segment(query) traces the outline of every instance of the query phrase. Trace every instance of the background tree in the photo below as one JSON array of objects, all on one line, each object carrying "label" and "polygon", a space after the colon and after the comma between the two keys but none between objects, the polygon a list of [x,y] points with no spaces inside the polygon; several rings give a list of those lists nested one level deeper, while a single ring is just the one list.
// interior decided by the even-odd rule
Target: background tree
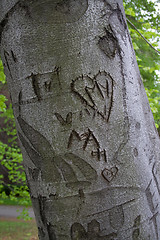
[{"label": "background tree", "polygon": [[[159,141],[155,131],[152,117],[148,107],[144,92],[135,63],[132,47],[129,40],[123,13],[122,5],[110,4],[105,1],[99,1],[95,3],[95,12],[90,0],[88,7],[85,0],[83,6],[85,10],[82,14],[77,10],[79,3],[72,2],[69,16],[65,14],[70,5],[62,3],[53,6],[57,15],[54,21],[60,21],[56,26],[51,24],[55,15],[48,19],[49,6],[43,20],[47,18],[47,26],[52,28],[53,35],[43,38],[46,47],[42,53],[48,57],[46,66],[40,62],[41,57],[36,53],[36,59],[30,59],[26,68],[21,68],[21,72],[16,72],[10,68],[9,60],[20,70],[17,58],[20,53],[17,47],[15,53],[10,49],[11,45],[4,38],[10,31],[3,22],[2,46],[5,50],[2,55],[8,68],[8,76],[10,80],[18,79],[13,86],[12,96],[19,128],[19,134],[23,147],[23,151],[26,161],[26,170],[31,188],[31,195],[37,218],[37,222],[41,239],[55,239],[54,230],[59,239],[69,239],[69,232],[72,239],[99,239],[103,238],[108,239],[131,237],[136,240],[137,237],[159,239],[159,217],[158,206],[154,203],[159,200],[158,169],[159,149]],[[38,5],[33,5],[29,2],[24,5],[18,3],[10,12],[9,19],[13,24],[22,23],[21,28],[23,39],[31,44],[29,51],[37,49],[31,48],[34,41],[40,48],[41,44],[34,39],[35,30],[37,38],[44,28],[44,23],[39,17],[41,10]],[[26,34],[27,24],[34,25],[38,20],[40,28],[29,29],[33,40],[32,45]],[[53,70],[50,65],[56,55],[61,68],[55,66]],[[89,28],[87,24],[73,28],[77,21],[90,23]],[[24,52],[23,64],[31,56],[22,48]],[[67,103],[65,108],[59,113],[59,102]],[[94,27],[88,19],[89,15],[96,20]],[[50,45],[50,37],[54,40],[55,48]],[[55,36],[59,36],[62,42],[58,42]],[[73,36],[78,37],[76,41],[72,42]],[[72,205],[71,212],[65,211]],[[78,18],[78,14],[83,15],[82,19]],[[57,138],[55,129],[59,129]],[[23,18],[27,21],[16,21]],[[37,180],[42,181],[40,187]],[[85,58],[85,68],[82,64]],[[45,51],[50,47],[52,51]],[[23,72],[23,76],[16,76]],[[66,35],[71,30],[70,36]],[[68,49],[68,54],[63,50]],[[93,39],[96,33],[98,37]],[[84,37],[82,41],[79,35]],[[40,65],[40,73],[37,73]],[[41,114],[38,113],[41,106]],[[65,141],[68,137],[67,146]],[[32,15],[32,22],[29,21]],[[78,120],[75,123],[75,116]],[[43,7],[48,8],[47,4]],[[89,47],[88,42],[92,43]],[[52,124],[48,122],[52,120]]]},{"label": "background tree", "polygon": [[160,65],[160,57],[158,53],[154,49],[150,47],[137,31],[138,30],[146,39],[149,42],[158,50],[159,48],[158,44],[160,39],[160,33],[159,35],[160,28],[159,24],[160,20],[160,9],[158,1],[149,1],[145,0],[141,1],[137,0],[133,1],[129,1],[125,0],[124,3],[127,18],[132,23],[129,23],[129,28],[135,52],[141,75],[149,100],[151,109],[155,119],[156,127],[159,128],[160,120],[160,103],[159,105],[160,97],[160,79],[159,75]]},{"label": "background tree", "polygon": [[[14,118],[11,104],[10,103],[10,98],[7,104],[7,109],[5,103],[8,98],[8,92],[6,95],[6,81],[3,69],[2,60],[0,63],[0,72],[1,92],[4,93],[0,95],[0,111],[2,112],[0,116],[1,117],[0,144],[1,166],[3,165],[4,172],[3,170],[1,177],[1,202],[3,202],[3,199],[9,198],[18,204],[30,204],[29,194],[27,192],[27,186],[25,186],[25,176],[23,170],[23,166],[18,164],[22,162],[22,158],[18,144]],[[138,33],[136,29],[129,24],[129,28],[133,44],[141,74],[142,78],[149,100],[151,109],[154,116],[155,123],[157,128],[159,127],[160,106],[159,103],[160,98],[159,95],[159,75],[156,70],[159,70],[159,56],[155,51],[151,49]],[[145,0],[146,1],[124,1],[125,11],[128,18],[134,25],[145,37],[150,43],[151,41],[156,48],[159,40],[159,13],[157,5],[153,2],[149,2]],[[3,178],[9,175],[10,183],[9,183]],[[19,184],[25,187],[16,187],[20,185]],[[10,160],[14,158],[14,163]],[[16,170],[20,167],[20,171]],[[10,195],[6,195],[7,192]],[[17,176],[19,176],[17,181]],[[13,181],[15,184],[14,186]]]}]

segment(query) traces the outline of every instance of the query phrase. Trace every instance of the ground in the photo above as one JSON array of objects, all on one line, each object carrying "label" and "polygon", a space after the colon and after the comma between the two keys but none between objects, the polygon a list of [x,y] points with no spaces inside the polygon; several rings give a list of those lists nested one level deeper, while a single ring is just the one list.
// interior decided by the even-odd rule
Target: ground
[{"label": "ground", "polygon": [[15,218],[5,218],[0,217],[0,240],[38,240],[37,230],[35,220],[26,221],[22,220],[19,220]]}]

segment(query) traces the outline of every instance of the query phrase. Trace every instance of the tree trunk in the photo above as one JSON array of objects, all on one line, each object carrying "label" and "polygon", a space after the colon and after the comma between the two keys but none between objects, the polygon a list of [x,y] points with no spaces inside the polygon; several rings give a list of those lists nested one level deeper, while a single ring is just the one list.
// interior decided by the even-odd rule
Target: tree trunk
[{"label": "tree trunk", "polygon": [[126,23],[122,1],[118,0],[44,0],[16,0],[12,1],[2,0],[0,9],[1,33],[1,56],[3,60],[11,94],[18,133],[21,145],[28,184],[41,240],[112,240],[121,239],[138,240],[160,240],[160,217],[159,213],[160,191],[160,143],[152,115],[140,76],[134,52]]}]

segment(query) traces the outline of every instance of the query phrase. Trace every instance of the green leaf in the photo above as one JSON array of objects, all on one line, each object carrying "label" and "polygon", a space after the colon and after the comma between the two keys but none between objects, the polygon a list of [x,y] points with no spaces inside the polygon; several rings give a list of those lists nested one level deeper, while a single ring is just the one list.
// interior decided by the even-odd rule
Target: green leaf
[{"label": "green leaf", "polygon": [[0,95],[0,112],[5,112],[6,110],[6,106],[5,101],[6,103],[7,99],[4,95]]}]

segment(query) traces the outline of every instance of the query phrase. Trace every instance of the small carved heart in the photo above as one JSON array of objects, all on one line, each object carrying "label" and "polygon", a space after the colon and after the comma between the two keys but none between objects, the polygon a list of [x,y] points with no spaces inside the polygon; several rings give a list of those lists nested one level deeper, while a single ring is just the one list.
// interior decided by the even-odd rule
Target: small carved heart
[{"label": "small carved heart", "polygon": [[118,168],[117,167],[113,167],[109,169],[105,168],[102,172],[102,176],[105,177],[103,178],[109,182],[111,182],[115,176],[116,176],[118,172]]}]

